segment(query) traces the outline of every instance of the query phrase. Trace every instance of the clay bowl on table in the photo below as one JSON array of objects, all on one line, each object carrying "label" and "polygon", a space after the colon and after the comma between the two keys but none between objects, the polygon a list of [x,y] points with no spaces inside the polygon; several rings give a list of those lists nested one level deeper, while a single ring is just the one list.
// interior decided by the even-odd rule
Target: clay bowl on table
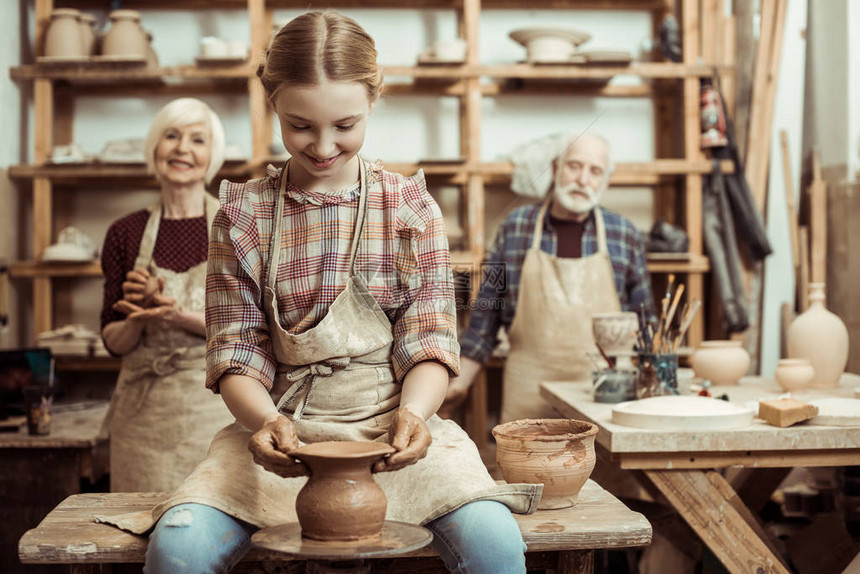
[{"label": "clay bowl on table", "polygon": [[736,385],[741,377],[746,374],[751,362],[750,355],[743,347],[741,341],[727,340],[702,341],[691,357],[692,366],[697,376],[710,381],[715,386]]},{"label": "clay bowl on table", "polygon": [[521,483],[544,484],[538,509],[555,509],[569,507],[576,503],[578,495],[594,468],[595,460],[594,440],[599,428],[592,423],[570,419],[524,419],[498,425],[492,430],[497,446],[496,458],[504,478],[508,483]]},{"label": "clay bowl on table", "polygon": [[380,539],[387,509],[387,500],[383,491],[374,480],[371,471],[373,464],[396,450],[388,444],[378,442],[346,441],[330,441],[306,445],[289,454],[310,467],[311,476],[296,497],[296,510],[301,528],[302,537],[328,542],[336,542]]},{"label": "clay bowl on table", "polygon": [[592,315],[592,330],[595,341],[610,356],[631,352],[634,346],[636,334],[639,328],[639,323],[637,314],[633,312],[611,312],[609,313],[601,313]]}]

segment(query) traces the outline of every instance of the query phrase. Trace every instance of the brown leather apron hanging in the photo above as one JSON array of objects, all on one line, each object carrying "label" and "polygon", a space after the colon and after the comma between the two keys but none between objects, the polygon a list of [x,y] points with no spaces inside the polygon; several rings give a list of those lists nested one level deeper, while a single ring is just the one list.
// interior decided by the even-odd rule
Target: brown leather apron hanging
[{"label": "brown leather apron hanging", "polygon": [[[338,295],[324,318],[314,327],[300,334],[291,334],[282,327],[277,302],[276,272],[281,252],[281,224],[287,175],[283,173],[272,234],[273,240],[264,297],[274,352],[280,362],[271,395],[280,410],[294,419],[300,441],[306,443],[327,440],[374,440],[387,442],[388,427],[400,402],[401,385],[396,381],[391,361],[392,325],[369,291],[363,279],[352,272],[369,194],[383,194],[382,183],[368,180],[361,160],[361,193],[349,261],[350,274],[344,290]],[[528,484],[497,485],[487,471],[474,444],[457,424],[434,415],[426,422],[434,438],[426,457],[413,465],[394,472],[379,473],[374,476],[388,497],[387,519],[422,525],[473,500],[498,500],[517,513],[535,512],[543,486]],[[99,519],[139,534],[148,530],[168,508],[186,502],[207,504],[261,528],[296,521],[295,498],[307,478],[284,479],[255,464],[246,445],[253,433],[236,422],[220,432],[211,445],[209,456],[170,497],[151,512]]]},{"label": "brown leather apron hanging", "polygon": [[524,260],[515,316],[508,333],[510,345],[503,376],[503,402],[500,422],[529,418],[556,418],[560,416],[540,397],[539,388],[542,381],[590,379],[594,367],[589,354],[597,352],[593,339],[591,318],[593,314],[621,310],[607,245],[602,210],[595,208],[598,249],[595,254],[578,258],[558,258],[540,250],[544,218],[549,204],[549,199],[539,210],[531,246]]},{"label": "brown leather apron hanging", "polygon": [[[123,356],[121,370],[105,423],[110,435],[110,479],[112,492],[166,491],[177,487],[205,457],[210,443],[215,434],[234,419],[221,398],[205,388],[205,338],[163,323],[152,323],[145,327],[139,345]],[[173,297],[183,309],[201,313],[205,310],[206,261],[180,273],[158,267],[152,257],[162,214],[161,201],[149,206],[150,214],[143,235],[135,267],[147,268],[153,276],[165,278],[165,295]],[[208,231],[219,205],[218,201],[207,194],[205,209]]]}]

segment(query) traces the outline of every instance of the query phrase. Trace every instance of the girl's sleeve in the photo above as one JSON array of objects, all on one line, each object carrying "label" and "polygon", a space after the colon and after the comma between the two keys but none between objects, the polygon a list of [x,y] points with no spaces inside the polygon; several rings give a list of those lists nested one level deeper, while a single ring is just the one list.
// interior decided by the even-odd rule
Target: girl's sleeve
[{"label": "girl's sleeve", "polygon": [[220,197],[221,207],[214,218],[209,243],[206,289],[207,365],[206,386],[217,393],[220,376],[227,374],[237,374],[249,376],[258,380],[269,390],[272,386],[277,362],[273,354],[267,321],[262,305],[262,269],[261,236],[257,218],[254,193],[248,189],[255,183],[236,184],[225,181],[221,184]]},{"label": "girl's sleeve", "polygon": [[417,363],[429,360],[435,360],[446,366],[454,377],[459,373],[459,344],[457,338],[456,307],[448,241],[441,211],[426,189],[423,173],[419,173],[403,181],[401,204],[398,210],[400,243],[399,264],[401,279],[405,284],[405,296],[403,305],[395,318],[392,360],[397,380],[402,381],[408,371]]}]

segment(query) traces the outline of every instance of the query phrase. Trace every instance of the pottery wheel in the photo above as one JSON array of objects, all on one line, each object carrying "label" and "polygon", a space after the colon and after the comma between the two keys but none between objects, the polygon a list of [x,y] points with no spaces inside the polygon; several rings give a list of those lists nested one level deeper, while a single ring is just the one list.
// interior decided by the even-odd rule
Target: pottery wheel
[{"label": "pottery wheel", "polygon": [[388,557],[413,551],[421,548],[432,542],[433,534],[427,529],[417,525],[393,521],[384,521],[381,539],[350,541],[341,541],[325,542],[301,537],[301,525],[297,522],[261,529],[252,536],[252,543],[259,548],[286,553],[300,558],[332,561]]}]

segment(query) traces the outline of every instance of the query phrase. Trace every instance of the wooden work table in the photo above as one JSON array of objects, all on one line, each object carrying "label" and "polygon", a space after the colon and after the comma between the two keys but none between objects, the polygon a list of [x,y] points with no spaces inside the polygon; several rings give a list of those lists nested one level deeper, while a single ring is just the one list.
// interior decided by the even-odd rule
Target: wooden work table
[{"label": "wooden work table", "polygon": [[[643,429],[621,426],[610,421],[613,405],[593,402],[590,382],[545,382],[541,384],[541,394],[562,416],[593,422],[600,427],[596,442],[620,468],[637,471],[659,490],[731,572],[788,573],[763,530],[734,488],[716,469],[735,467],[788,469],[798,466],[812,467],[854,465],[860,461],[860,427],[837,427],[799,424],[788,428],[773,427],[756,418],[748,427],[729,430],[697,432]],[[776,397],[784,392],[770,378],[746,377],[736,386],[710,388],[715,397],[727,393],[731,402],[750,404],[759,399]],[[793,395],[803,401],[826,397],[853,397],[854,388],[860,385],[860,376],[845,374],[837,389],[807,391]]]},{"label": "wooden work table", "polygon": [[[68,564],[72,572],[94,572],[94,564],[101,564],[99,572],[109,572],[111,563],[143,563],[148,537],[130,534],[108,525],[94,522],[94,517],[149,510],[165,498],[165,493],[74,494],[62,502],[37,526],[26,533],[21,539],[18,549],[21,562],[25,564]],[[642,515],[629,509],[622,502],[590,480],[581,491],[577,505],[571,508],[536,512],[530,515],[515,515],[528,548],[528,558],[532,567],[550,567],[560,572],[591,572],[593,549],[635,547],[650,544],[652,527]],[[253,548],[233,572],[247,572],[300,571],[297,569],[279,568],[277,563],[294,562],[289,555]],[[387,572],[440,572],[441,563],[432,548],[426,547],[398,558]]]},{"label": "wooden work table", "polygon": [[56,404],[52,415],[50,435],[30,436],[25,423],[17,432],[0,433],[0,518],[4,527],[0,529],[0,572],[8,573],[23,572],[16,558],[17,542],[21,535],[36,524],[61,501],[71,494],[81,492],[82,483],[95,483],[108,472],[108,440],[98,435],[107,410],[107,402],[90,402],[77,405]]}]

